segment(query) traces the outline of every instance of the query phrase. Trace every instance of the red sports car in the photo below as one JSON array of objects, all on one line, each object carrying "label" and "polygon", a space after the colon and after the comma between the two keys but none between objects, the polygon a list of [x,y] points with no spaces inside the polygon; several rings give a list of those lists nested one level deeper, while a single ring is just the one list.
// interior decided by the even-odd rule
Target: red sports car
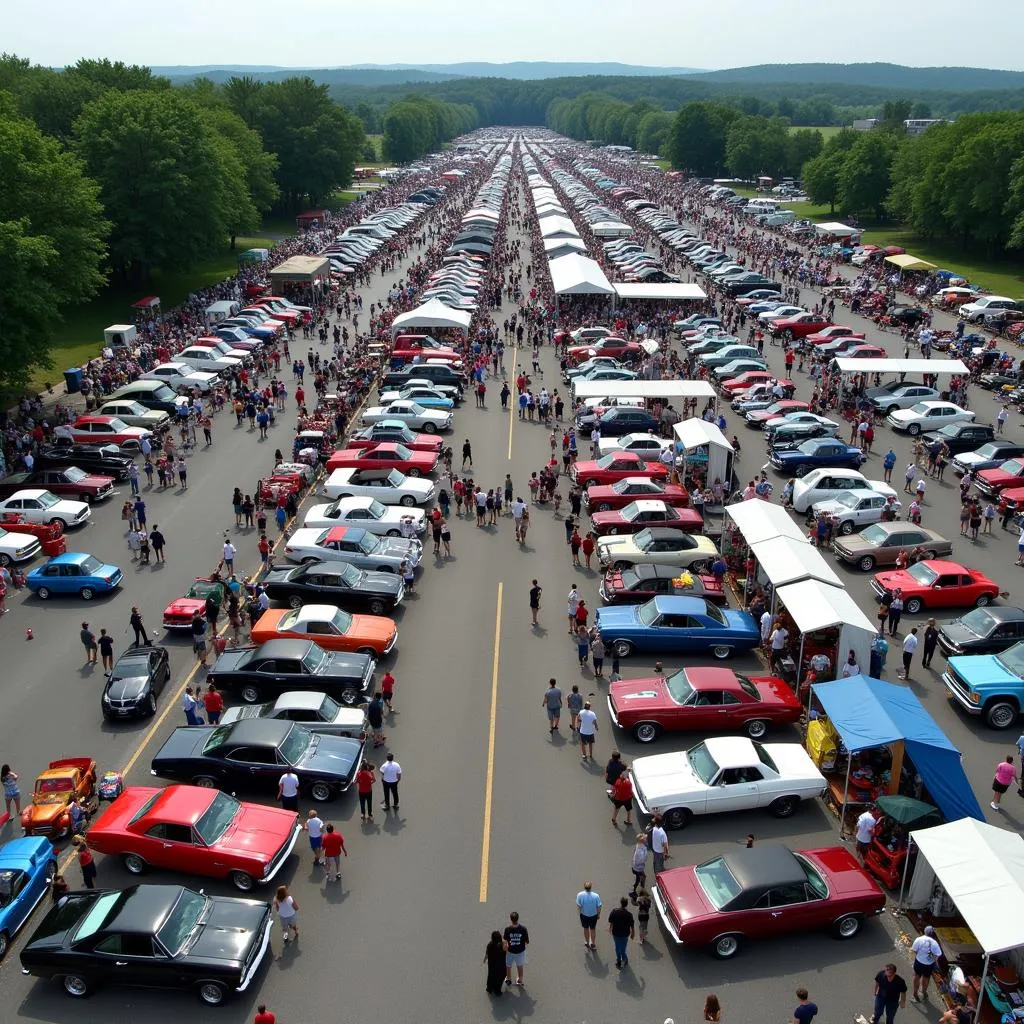
[{"label": "red sports car", "polygon": [[356,431],[347,442],[347,447],[356,447],[387,442],[400,443],[412,451],[420,451],[439,454],[444,444],[444,440],[436,434],[415,433],[402,421],[393,421],[383,420]]},{"label": "red sports car", "polygon": [[644,354],[640,344],[617,336],[611,335],[588,344],[570,347],[566,353],[569,364],[574,365],[584,360],[598,356],[609,356],[620,360],[627,361],[639,358]]},{"label": "red sports car", "polygon": [[699,666],[680,669],[673,674],[612,682],[609,687],[608,706],[614,724],[631,732],[639,742],[653,742],[662,732],[743,730],[753,738],[762,738],[769,727],[796,722],[802,714],[802,704],[784,680],[769,676],[748,677],[725,668]]},{"label": "red sports car", "polygon": [[660,595],[701,597],[719,606],[726,606],[727,598],[722,581],[711,574],[690,574],[693,583],[686,587],[679,587],[676,582],[682,571],[678,566],[651,564],[639,564],[622,570],[612,569],[606,572],[599,589],[600,596],[606,604],[641,604],[652,598]]},{"label": "red sports car", "polygon": [[1024,481],[1024,458],[1015,458],[1003,462],[999,467],[980,471],[977,478],[977,487],[980,492],[988,496],[994,495],[1008,487],[1021,485]]},{"label": "red sports car", "polygon": [[221,604],[227,595],[227,583],[219,577],[196,578],[185,596],[174,599],[165,608],[162,621],[164,628],[168,630],[185,630],[191,628],[193,617],[197,613],[205,618],[206,600],[211,596],[219,611]]},{"label": "red sports car", "polygon": [[435,470],[438,460],[438,452],[432,452],[411,450],[401,443],[383,442],[369,444],[362,447],[345,449],[334,452],[327,461],[326,469],[327,475],[339,468],[397,468],[408,476],[413,477],[430,474]]},{"label": "red sports car", "polygon": [[842,337],[850,337],[862,340],[866,337],[865,333],[857,331],[849,327],[841,325],[832,325],[807,336],[807,340],[813,345],[817,345],[836,340]]},{"label": "red sports car", "polygon": [[905,613],[916,614],[925,609],[988,605],[1001,594],[998,585],[980,571],[966,568],[955,562],[935,559],[918,562],[902,570],[892,570],[875,573],[871,586],[877,598],[901,589]]},{"label": "red sports car", "polygon": [[[720,388],[729,396],[746,390],[760,383],[769,383],[773,384],[780,379],[777,375],[768,371],[752,370],[743,373],[722,383]],[[782,379],[781,383],[785,389],[791,392],[795,389],[795,383],[787,379]]]},{"label": "red sports car", "polygon": [[691,508],[678,508],[658,499],[638,499],[621,509],[591,513],[592,529],[599,535],[626,533],[634,533],[649,526],[666,527],[682,530],[689,533],[702,532],[704,524],[702,515]]},{"label": "red sports car", "polygon": [[585,488],[597,485],[610,484],[627,477],[645,477],[659,481],[667,481],[669,474],[668,468],[659,462],[647,462],[641,456],[631,452],[620,451],[611,453],[595,461],[588,460],[575,462],[570,468],[570,476],[573,482]]},{"label": "red sports car", "polygon": [[244,892],[273,879],[292,850],[301,830],[297,813],[255,803],[243,803],[216,789],[186,785],[171,785],[165,788],[128,787],[89,826],[89,845],[93,850],[122,858],[127,871],[139,876],[152,867],[225,879]]},{"label": "red sports car", "polygon": [[681,946],[703,946],[720,959],[732,958],[747,939],[777,939],[785,935],[828,929],[836,938],[849,939],[859,933],[865,919],[885,912],[885,894],[847,848],[835,847],[796,851],[775,843],[763,843],[751,848],[733,848],[699,865],[672,868],[657,874],[653,898],[659,916],[667,933]]},{"label": "red sports car", "polygon": [[583,495],[583,509],[589,512],[595,511],[604,512],[623,507],[638,499],[648,498],[661,500],[670,505],[683,508],[689,505],[689,493],[678,484],[669,484],[646,477],[626,477],[610,485],[599,485],[588,488]]},{"label": "red sports car", "polygon": [[775,336],[789,339],[802,338],[820,331],[832,325],[831,321],[821,315],[810,312],[805,312],[794,316],[772,321],[770,325],[770,331]]}]

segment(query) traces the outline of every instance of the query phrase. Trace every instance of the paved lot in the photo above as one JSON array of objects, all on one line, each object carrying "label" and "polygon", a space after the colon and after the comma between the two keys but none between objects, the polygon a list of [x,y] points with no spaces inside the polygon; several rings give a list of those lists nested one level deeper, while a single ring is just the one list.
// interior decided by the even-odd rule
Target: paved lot
[{"label": "paved lot", "polygon": [[[589,877],[609,908],[628,887],[632,832],[612,827],[600,767],[617,744],[628,759],[639,752],[631,740],[614,734],[603,707],[604,685],[578,668],[562,615],[565,594],[574,580],[596,607],[596,574],[572,569],[560,519],[538,508],[524,547],[513,540],[511,518],[483,530],[467,519],[453,523],[453,558],[430,563],[401,614],[399,647],[388,663],[397,678],[396,715],[388,730],[388,745],[404,768],[401,816],[377,811],[374,826],[359,826],[353,793],[321,811],[339,825],[349,849],[341,886],[325,887],[306,850],[283,873],[301,906],[299,946],[284,950],[275,932],[276,958],[245,997],[221,1011],[205,1011],[191,997],[110,990],[76,1007],[58,990],[19,975],[16,948],[0,968],[5,1003],[20,1019],[57,1022],[78,1018],[109,1021],[245,1020],[265,1000],[284,1023],[330,1019],[418,1024],[425,1019],[575,1021],[695,1019],[706,991],[718,992],[730,1021],[786,1020],[796,984],[807,984],[827,1019],[845,1019],[868,1008],[872,976],[892,953],[895,932],[889,918],[872,924],[851,944],[811,935],[747,950],[732,964],[674,951],[656,925],[648,946],[633,951],[630,971],[615,971],[608,935],[601,931],[597,956],[585,953],[574,907],[575,893]],[[166,602],[218,562],[221,529],[232,528],[231,486],[251,487],[276,447],[290,444],[290,424],[282,423],[265,443],[222,416],[215,428],[215,447],[191,459],[189,493],[148,496],[149,516],[168,536],[167,566],[136,570],[127,560],[116,498],[72,544],[128,565],[128,584],[107,601],[43,603],[18,595],[3,622],[7,665],[0,684],[0,750],[21,774],[24,790],[50,757],[93,753],[102,766],[129,766],[129,782],[146,782],[151,752],[182,716],[175,698],[152,725],[104,727],[99,713],[100,671],[83,669],[77,630],[83,618],[114,633],[121,649],[130,606],[138,603],[152,630]],[[466,436],[474,443],[474,479],[498,487],[508,471],[519,488],[547,458],[547,433],[502,413],[492,385],[487,410],[462,407],[451,442],[457,454]],[[785,822],[749,814],[708,820],[674,836],[675,864],[694,863],[741,841],[748,831],[800,847],[835,843],[835,820],[818,805]],[[960,716],[945,700],[938,672],[920,672],[912,686],[964,754],[966,768],[984,807],[992,768],[1013,743]],[[539,701],[552,674],[566,691],[574,681],[601,703],[596,766],[583,766],[565,736],[550,739]],[[479,961],[490,929],[503,928],[515,908],[532,934],[526,987],[490,1001]],[[1016,596],[1015,536],[999,535],[976,544],[956,543],[955,554],[993,575]],[[925,523],[957,538],[956,477],[931,485]],[[744,444],[741,475],[751,475],[764,461],[759,435],[736,426]],[[173,668],[182,686],[190,676],[192,653],[185,642],[171,639]],[[539,628],[531,629],[527,593],[533,576],[545,587]],[[852,595],[873,614],[867,579],[840,567]],[[118,862],[99,861],[100,883],[121,886],[130,880]],[[256,564],[255,536],[241,534],[239,565]],[[550,349],[542,354],[545,382],[554,387],[558,369]],[[623,663],[624,675],[648,674],[652,663],[638,658]],[[934,1009],[910,1005],[901,1018],[934,1020]],[[976,392],[980,420],[995,418],[990,398]],[[363,294],[366,305],[382,296],[390,277]],[[696,739],[669,739],[658,750],[680,749]],[[891,436],[879,429],[874,449],[884,453]],[[1017,827],[1018,802],[1010,795],[1008,822]],[[896,644],[889,655],[890,679],[899,660]],[[769,359],[781,370],[781,350],[769,349]],[[896,354],[893,334],[876,337]],[[900,440],[896,445],[902,466],[909,444]],[[867,465],[881,476],[879,453]]]}]

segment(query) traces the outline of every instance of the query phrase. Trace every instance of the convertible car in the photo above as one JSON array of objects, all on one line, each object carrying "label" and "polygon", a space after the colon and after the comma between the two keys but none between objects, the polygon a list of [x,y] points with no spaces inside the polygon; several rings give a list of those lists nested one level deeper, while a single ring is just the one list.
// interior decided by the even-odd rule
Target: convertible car
[{"label": "convertible car", "polygon": [[228,582],[215,574],[207,577],[196,578],[183,597],[174,599],[165,608],[162,621],[165,630],[190,630],[194,615],[198,612],[200,616],[204,616],[207,599],[211,598],[219,610],[227,595]]}]

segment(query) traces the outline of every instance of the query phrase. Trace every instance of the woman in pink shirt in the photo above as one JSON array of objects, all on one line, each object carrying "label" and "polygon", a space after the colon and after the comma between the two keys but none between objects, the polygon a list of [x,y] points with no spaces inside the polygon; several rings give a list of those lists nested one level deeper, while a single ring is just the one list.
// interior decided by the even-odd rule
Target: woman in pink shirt
[{"label": "woman in pink shirt", "polygon": [[1014,759],[1012,755],[1007,755],[1004,761],[997,765],[993,782],[993,796],[990,806],[999,812],[1001,797],[1009,788],[1010,784],[1018,781],[1017,773],[1014,764]]}]

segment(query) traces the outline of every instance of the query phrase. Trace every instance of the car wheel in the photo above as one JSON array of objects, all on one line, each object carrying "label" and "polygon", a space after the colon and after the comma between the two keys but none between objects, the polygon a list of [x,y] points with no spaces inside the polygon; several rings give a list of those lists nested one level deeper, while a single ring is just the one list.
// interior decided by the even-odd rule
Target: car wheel
[{"label": "car wheel", "polygon": [[658,738],[661,732],[661,727],[658,723],[652,722],[640,722],[635,725],[632,730],[634,738],[639,742],[644,743],[652,743]]},{"label": "car wheel", "polygon": [[983,607],[990,604],[992,599],[991,595],[987,594],[980,594],[975,602],[975,607]]},{"label": "car wheel", "polygon": [[148,865],[142,857],[134,853],[129,853],[124,855],[123,861],[125,869],[131,874],[136,875],[144,875],[148,869]]},{"label": "car wheel", "polygon": [[723,660],[728,658],[732,652],[732,648],[726,645],[716,645],[711,648],[711,653],[716,659]]},{"label": "car wheel", "polygon": [[200,999],[205,1005],[212,1006],[219,1006],[224,1003],[228,996],[228,990],[222,983],[215,981],[204,981],[199,984],[197,991]]},{"label": "car wheel", "polygon": [[66,994],[74,998],[84,998],[90,995],[92,991],[92,987],[88,981],[81,975],[70,974],[62,976],[61,983]]},{"label": "car wheel", "polygon": [[424,424],[423,429],[425,433],[432,434],[436,432],[436,425],[432,422],[428,422]]},{"label": "car wheel", "polygon": [[67,530],[67,523],[62,519],[58,518],[54,518],[49,521],[49,526],[54,526],[59,528],[61,535]]},{"label": "car wheel", "polygon": [[1000,699],[985,705],[984,716],[987,725],[991,728],[999,730],[1010,728],[1015,722],[1019,713],[1018,705],[1014,701],[1006,699]]},{"label": "car wheel", "polygon": [[870,572],[874,570],[876,563],[874,556],[863,556],[858,563],[858,567],[865,572]]},{"label": "car wheel", "polygon": [[386,531],[386,536],[394,538],[400,537],[401,535],[400,531],[396,529],[393,529]]},{"label": "car wheel", "polygon": [[78,500],[86,504],[91,504],[92,496],[88,494],[80,494]]},{"label": "car wheel", "polygon": [[9,945],[9,937],[6,931],[0,931],[0,960],[1,962],[6,953]]},{"label": "car wheel", "polygon": [[612,645],[613,650],[616,656],[620,658],[628,657],[633,652],[633,644],[625,640],[615,640]]},{"label": "car wheel", "polygon": [[155,694],[151,692],[148,697],[146,704],[146,716],[151,717],[155,716],[157,709],[157,700]]},{"label": "car wheel", "polygon": [[89,587],[85,587],[80,591],[80,595],[83,600],[88,601],[92,600],[95,593],[93,588]]},{"label": "car wheel", "polygon": [[895,412],[899,410],[899,406],[895,405],[890,405],[886,410],[886,415],[891,415]]},{"label": "car wheel", "polygon": [[913,423],[908,426],[908,434],[912,437],[919,435],[921,431],[920,424]]},{"label": "car wheel", "polygon": [[799,805],[800,799],[796,796],[790,795],[777,798],[768,807],[769,813],[778,818],[788,818],[795,812]]},{"label": "car wheel", "polygon": [[796,467],[794,471],[794,475],[798,477],[802,477],[806,475],[810,472],[811,468],[809,465],[801,464]]},{"label": "car wheel", "polygon": [[765,720],[755,719],[746,723],[745,729],[749,737],[753,739],[760,739],[768,732],[768,724]]},{"label": "car wheel", "polygon": [[372,647],[366,646],[358,648],[357,653],[365,655],[371,658],[377,658],[377,653]]},{"label": "car wheel", "polygon": [[288,600],[289,607],[293,609],[298,609],[302,607],[303,603],[303,598],[298,595],[291,595]]},{"label": "car wheel", "polygon": [[729,959],[736,955],[740,947],[740,938],[736,935],[724,935],[716,939],[711,946],[711,950],[714,956],[719,959]]},{"label": "car wheel", "polygon": [[905,611],[909,614],[917,614],[923,609],[923,603],[921,599],[915,597],[913,598],[909,598],[905,603]]},{"label": "car wheel", "polygon": [[324,780],[315,780],[310,787],[310,795],[312,799],[320,803],[329,801],[333,799],[333,792],[330,783]]},{"label": "car wheel", "polygon": [[419,468],[412,467],[408,469],[407,475],[411,478],[418,478],[421,474]]},{"label": "car wheel", "polygon": [[609,503],[603,502],[598,505],[598,511],[610,511],[611,507]]},{"label": "car wheel", "polygon": [[251,875],[244,871],[236,870],[230,873],[230,880],[236,889],[242,892],[251,892],[255,885],[255,881]]},{"label": "car wheel", "polygon": [[670,830],[681,830],[687,826],[692,818],[692,812],[686,808],[672,808],[662,813],[663,822],[666,828]]},{"label": "car wheel", "polygon": [[416,503],[415,498],[411,495],[404,495],[400,500],[400,504],[405,507],[413,507]]},{"label": "car wheel", "polygon": [[617,527],[610,527],[607,532],[610,535],[617,535],[619,531]]},{"label": "car wheel", "polygon": [[258,702],[260,698],[260,692],[259,687],[253,684],[248,684],[242,687],[241,696],[244,701],[249,704],[254,704]]},{"label": "car wheel", "polygon": [[861,928],[863,921],[859,915],[851,914],[840,918],[833,924],[832,929],[833,934],[836,938],[843,939],[848,939],[852,938],[858,934]]},{"label": "car wheel", "polygon": [[840,535],[847,536],[854,532],[854,523],[850,520],[845,520],[840,524],[839,531]]},{"label": "car wheel", "polygon": [[205,788],[217,788],[217,780],[210,776],[201,775],[192,779],[192,784],[198,787]]},{"label": "car wheel", "polygon": [[374,599],[369,602],[368,608],[371,614],[376,615],[383,615],[386,610],[386,605],[384,601],[379,599]]},{"label": "car wheel", "polygon": [[51,593],[48,587],[40,586],[36,592],[38,597],[43,600],[47,600],[50,596]]}]

